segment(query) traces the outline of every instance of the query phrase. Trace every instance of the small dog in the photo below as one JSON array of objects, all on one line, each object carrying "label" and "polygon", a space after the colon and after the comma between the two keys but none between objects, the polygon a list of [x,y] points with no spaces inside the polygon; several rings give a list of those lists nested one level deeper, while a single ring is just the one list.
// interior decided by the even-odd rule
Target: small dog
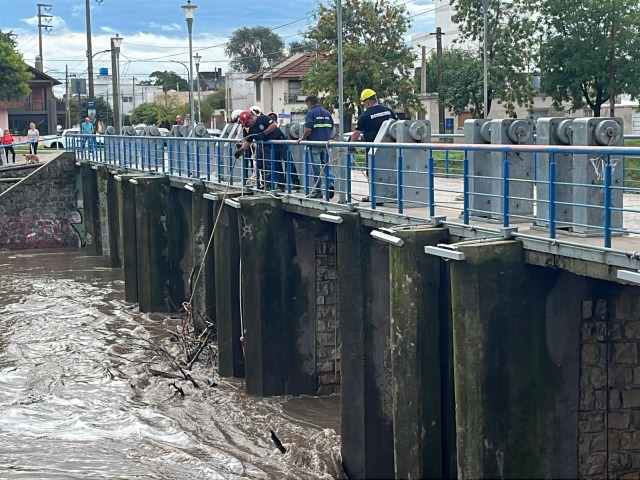
[{"label": "small dog", "polygon": [[32,154],[27,154],[25,155],[26,163],[28,164],[39,163],[40,160],[39,159],[38,155]]}]

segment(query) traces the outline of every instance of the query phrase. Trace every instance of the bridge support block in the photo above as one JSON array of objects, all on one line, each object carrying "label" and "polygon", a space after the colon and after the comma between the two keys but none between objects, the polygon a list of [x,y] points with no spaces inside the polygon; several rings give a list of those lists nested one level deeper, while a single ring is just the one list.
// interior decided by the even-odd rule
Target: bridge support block
[{"label": "bridge support block", "polygon": [[121,266],[120,258],[121,244],[118,210],[118,199],[116,182],[110,174],[107,165],[99,165],[97,172],[98,210],[101,228],[100,229],[102,251],[101,253],[105,260],[106,266],[113,268],[117,268]]},{"label": "bridge support block", "polygon": [[86,233],[85,247],[87,255],[92,256],[102,256],[102,240],[99,205],[99,196],[97,174],[97,170],[92,169],[91,163],[86,162],[82,162],[80,166],[81,171],[83,204],[85,229]]},{"label": "bridge support block", "polygon": [[215,303],[215,276],[213,242],[209,243],[213,228],[214,216],[214,203],[203,198],[204,188],[201,184],[192,195],[192,227],[194,274],[191,279],[192,287],[192,302],[195,317],[194,322],[198,328],[204,328],[206,322],[215,324],[216,320]]},{"label": "bridge support block", "polygon": [[129,182],[133,175],[121,174],[122,181],[118,193],[118,199],[122,252],[123,259],[122,262],[125,285],[125,301],[133,303],[138,303],[138,276],[137,253],[136,212],[136,196],[135,185]]},{"label": "bridge support block", "polygon": [[389,253],[386,244],[372,240],[357,213],[343,213],[343,223],[336,226],[337,241],[336,252],[338,299],[337,315],[341,330],[342,343],[341,354],[341,429],[343,466],[349,478],[394,478],[391,378],[391,360],[389,352]]},{"label": "bridge support block", "polygon": [[245,377],[245,361],[242,349],[241,337],[243,337],[240,314],[240,238],[238,230],[238,218],[240,210],[231,207],[220,201],[215,202],[207,200],[210,204],[215,204],[215,210],[219,217],[213,242],[215,270],[215,301],[218,335],[219,373],[222,377]]},{"label": "bridge support block", "polygon": [[[450,262],[451,296],[453,336],[458,471],[460,480],[480,478],[575,478],[577,443],[580,315],[576,312],[561,319],[554,317],[554,307],[549,305],[550,292],[557,280],[554,270],[536,268],[526,264],[523,246],[517,240],[459,245],[465,256],[465,261]],[[580,304],[567,291],[564,303]]]},{"label": "bridge support block", "polygon": [[424,246],[447,242],[449,235],[445,229],[431,229],[399,231],[395,234],[405,241],[402,247],[390,247],[391,306],[391,355],[393,374],[393,407],[395,478],[455,478],[455,470],[451,472],[450,459],[455,451],[455,430],[453,409],[448,407],[453,398],[450,339],[451,339],[446,276],[443,277],[446,263],[438,257],[424,254]]},{"label": "bridge support block", "polygon": [[167,177],[137,177],[135,186],[136,226],[138,286],[138,301],[141,312],[165,312],[170,310],[167,301],[169,297],[168,285],[169,279],[168,241],[166,222],[166,211],[169,185]]}]

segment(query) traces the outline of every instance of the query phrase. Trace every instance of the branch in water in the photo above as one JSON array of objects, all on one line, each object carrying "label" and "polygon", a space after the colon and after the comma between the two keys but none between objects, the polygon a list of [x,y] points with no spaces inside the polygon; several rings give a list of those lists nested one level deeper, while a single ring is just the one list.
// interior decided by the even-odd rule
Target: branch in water
[{"label": "branch in water", "polygon": [[283,445],[282,443],[276,435],[273,430],[270,430],[271,438],[275,445],[278,449],[283,454],[287,452],[287,450]]}]

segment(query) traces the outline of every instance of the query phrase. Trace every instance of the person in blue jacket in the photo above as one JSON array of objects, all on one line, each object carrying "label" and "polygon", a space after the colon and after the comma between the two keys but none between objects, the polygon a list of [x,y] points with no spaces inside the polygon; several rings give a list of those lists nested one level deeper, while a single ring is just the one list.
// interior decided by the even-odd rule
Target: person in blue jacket
[{"label": "person in blue jacket", "polygon": [[[326,142],[330,140],[334,137],[334,124],[331,113],[318,104],[318,98],[314,95],[310,95],[304,100],[308,110],[305,117],[304,130],[302,137],[298,141],[298,143],[305,140]],[[319,198],[323,197],[321,187],[323,178],[327,180],[327,189],[329,193],[329,198],[332,198],[334,194],[334,187],[333,183],[334,177],[328,156],[328,148],[321,146],[309,147],[310,161],[312,172],[311,178],[312,184],[312,190],[309,196],[311,198]]]}]

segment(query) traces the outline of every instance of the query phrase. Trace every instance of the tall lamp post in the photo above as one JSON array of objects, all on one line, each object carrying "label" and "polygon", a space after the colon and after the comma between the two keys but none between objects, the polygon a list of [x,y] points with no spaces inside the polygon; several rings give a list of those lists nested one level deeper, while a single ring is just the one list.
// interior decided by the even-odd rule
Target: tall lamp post
[{"label": "tall lamp post", "polygon": [[120,98],[119,75],[119,59],[120,49],[123,39],[117,33],[116,37],[111,38],[112,75],[112,83],[114,107],[114,126],[116,130],[116,134],[118,135],[122,134],[122,128],[120,110]]},{"label": "tall lamp post", "polygon": [[189,44],[189,55],[190,59],[189,80],[190,104],[190,111],[189,136],[194,136],[194,129],[193,125],[195,120],[194,115],[193,77],[192,73],[193,71],[193,51],[192,40],[193,22],[195,11],[197,6],[191,4],[191,0],[187,0],[186,4],[181,6],[184,12],[188,28]]},{"label": "tall lamp post", "polygon": [[488,112],[487,114],[488,104],[488,62],[487,58],[488,40],[488,4],[489,0],[483,0],[483,47],[483,91],[484,95],[483,100],[484,101],[483,108],[483,118],[488,118]]},{"label": "tall lamp post", "polygon": [[194,57],[194,60],[196,68],[196,84],[198,99],[198,123],[200,124],[202,123],[201,116],[201,98],[199,78],[199,70],[200,62],[202,57],[197,53]]}]

